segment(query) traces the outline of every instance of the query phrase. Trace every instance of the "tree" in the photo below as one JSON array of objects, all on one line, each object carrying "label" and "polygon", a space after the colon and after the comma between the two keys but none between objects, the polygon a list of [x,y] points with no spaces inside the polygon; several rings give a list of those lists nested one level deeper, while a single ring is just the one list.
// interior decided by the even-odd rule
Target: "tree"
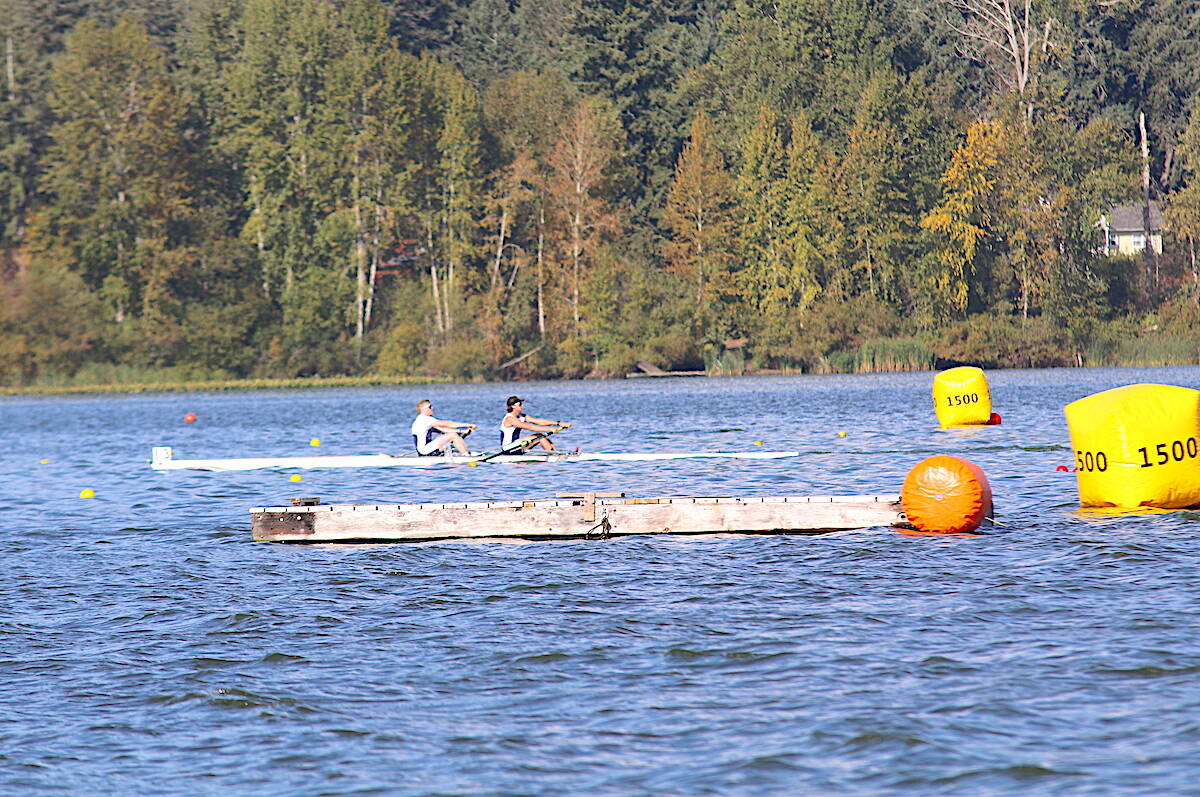
[{"label": "tree", "polygon": [[[890,65],[897,54],[887,28],[891,11],[886,4],[863,0],[782,0],[773,3],[760,0],[736,0],[723,18],[722,45],[712,59],[706,102],[719,108],[740,127],[750,126],[761,106],[786,119],[801,111],[807,113],[815,129],[832,140],[843,140],[851,124],[856,101],[871,74]],[[723,139],[737,132],[724,130]]]},{"label": "tree", "polygon": [[343,38],[340,55],[330,64],[330,75],[324,112],[337,142],[333,149],[341,154],[339,187],[345,192],[337,212],[346,215],[353,239],[348,259],[352,264],[354,286],[354,337],[360,346],[373,315],[376,277],[381,259],[396,249],[400,239],[398,221],[412,213],[410,200],[409,131],[415,107],[414,59],[404,55],[387,39],[385,13],[375,0],[351,0],[339,12],[339,31]]},{"label": "tree", "polygon": [[1200,268],[1197,263],[1196,242],[1200,235],[1200,95],[1193,101],[1189,122],[1182,135],[1179,147],[1181,170],[1188,181],[1172,193],[1164,215],[1173,231],[1187,242],[1188,256],[1192,283],[1191,290],[1193,302],[1200,306]]},{"label": "tree", "polygon": [[737,273],[737,286],[746,310],[751,312],[750,327],[761,327],[781,319],[804,286],[793,269],[786,235],[788,199],[785,180],[787,165],[785,147],[777,116],[764,106],[759,113],[757,123],[744,137],[736,185],[738,201],[738,240],[742,267]]},{"label": "tree", "polygon": [[899,304],[904,297],[904,265],[910,254],[907,243],[915,220],[911,212],[914,202],[903,169],[907,156],[897,118],[900,112],[895,99],[900,93],[897,76],[882,72],[870,80],[859,101],[856,116],[835,180],[837,201],[846,231],[845,251],[850,272],[869,294]]},{"label": "tree", "polygon": [[940,254],[940,267],[928,276],[934,304],[930,311],[933,317],[943,321],[964,313],[967,307],[970,284],[980,271],[977,258],[990,221],[988,202],[996,181],[995,172],[1000,162],[999,151],[1003,131],[1000,125],[980,119],[968,128],[966,140],[954,153],[942,180],[944,192],[942,203],[931,210],[920,220],[920,225],[943,236],[943,244]]},{"label": "tree", "polygon": [[[1145,111],[1153,140],[1157,174],[1156,187],[1164,191],[1177,184],[1177,176],[1173,167],[1174,155],[1188,121],[1190,104],[1200,91],[1200,17],[1193,2],[1186,0],[1148,0],[1137,5],[1137,13],[1131,15],[1133,24],[1129,34],[1125,67],[1133,76],[1130,101],[1134,106],[1130,111]],[[1131,127],[1135,114],[1131,112],[1122,121]]]},{"label": "tree", "polygon": [[703,332],[712,313],[712,303],[715,295],[726,292],[726,280],[732,259],[730,248],[734,231],[732,180],[725,167],[724,158],[712,138],[707,117],[702,111],[693,118],[690,136],[679,157],[662,220],[670,236],[662,249],[668,268],[692,286],[697,319]]},{"label": "tree", "polygon": [[[539,340],[544,341],[546,337],[545,295],[547,271],[547,217],[550,156],[559,127],[579,101],[576,91],[559,71],[553,69],[543,72],[520,70],[495,80],[489,86],[483,100],[483,113],[489,130],[497,139],[500,162],[506,164],[493,184],[513,187],[517,176],[516,160],[525,158],[533,172],[531,188],[533,193],[528,228],[523,235],[514,228],[511,237],[532,258],[534,269],[534,310]],[[497,247],[506,245],[499,241]]]},{"label": "tree", "polygon": [[686,103],[675,101],[676,86],[690,68],[698,67],[705,50],[699,47],[696,29],[714,15],[721,4],[688,0],[576,0],[573,13],[567,17],[567,36],[562,49],[568,74],[584,94],[607,98],[619,116],[631,156],[627,166],[636,172],[624,190],[643,216],[656,213],[669,182],[689,113]]},{"label": "tree", "polygon": [[182,238],[191,209],[189,147],[183,135],[184,106],[167,75],[163,53],[153,45],[144,29],[127,17],[109,29],[85,19],[68,38],[66,55],[55,64],[51,105],[59,118],[52,131],[53,143],[45,159],[43,185],[52,202],[40,215],[34,237],[36,247],[74,264],[90,288],[100,291],[115,322],[145,315],[163,321],[171,312],[170,283],[187,258]]},{"label": "tree", "polygon": [[566,290],[573,336],[582,335],[581,290],[600,245],[620,229],[620,216],[606,192],[610,174],[620,155],[619,127],[611,110],[598,100],[584,100],[577,105],[561,126],[547,163],[546,195],[561,235],[558,244],[561,252],[562,282]]},{"label": "tree", "polygon": [[1051,19],[1034,7],[1033,0],[943,0],[947,6],[961,13],[962,21],[952,26],[961,37],[961,52],[967,57],[991,66],[999,90],[1004,93],[1014,93],[1024,99],[1027,114],[1032,112],[1029,96],[1034,88],[1034,81],[1039,64],[1045,59],[1050,46]]},{"label": "tree", "polygon": [[343,186],[342,153],[332,145],[338,131],[329,114],[331,67],[338,57],[339,27],[334,7],[323,0],[247,0],[242,13],[243,46],[236,62],[229,71],[229,102],[234,118],[227,144],[241,157],[249,215],[241,235],[256,248],[261,266],[261,288],[282,308],[282,346],[296,361],[295,367],[310,372],[317,366],[301,363],[309,351],[326,348],[347,330],[354,304],[354,283],[344,276],[345,253],[353,238],[353,226],[335,214],[346,192]]}]

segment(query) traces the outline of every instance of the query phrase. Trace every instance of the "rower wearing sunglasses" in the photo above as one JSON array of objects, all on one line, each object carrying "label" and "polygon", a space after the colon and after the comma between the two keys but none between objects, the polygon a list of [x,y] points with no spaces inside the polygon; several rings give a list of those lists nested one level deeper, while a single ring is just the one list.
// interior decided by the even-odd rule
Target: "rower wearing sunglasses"
[{"label": "rower wearing sunglasses", "polygon": [[[501,451],[508,451],[525,449],[535,440],[540,447],[548,452],[557,450],[548,435],[570,427],[569,423],[527,416],[523,411],[524,399],[517,396],[510,396],[507,401],[507,411],[501,423]],[[519,440],[522,431],[539,433],[523,442]]]},{"label": "rower wearing sunglasses", "polygon": [[[433,414],[433,408],[430,400],[420,400],[416,405],[418,414],[411,427],[414,445],[419,456],[442,456],[451,444],[461,455],[470,455],[464,440],[476,427],[471,424],[437,419]],[[461,435],[458,430],[465,430]]]}]

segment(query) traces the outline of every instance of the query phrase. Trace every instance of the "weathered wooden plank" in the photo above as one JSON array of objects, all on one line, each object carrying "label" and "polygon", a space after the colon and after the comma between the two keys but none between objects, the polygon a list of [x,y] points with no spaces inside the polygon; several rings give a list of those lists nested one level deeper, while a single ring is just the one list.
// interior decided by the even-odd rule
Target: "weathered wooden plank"
[{"label": "weathered wooden plank", "polygon": [[292,542],[414,541],[491,538],[560,539],[651,534],[780,533],[814,533],[900,524],[905,520],[896,495],[877,496],[738,498],[641,498],[617,499],[587,498],[576,500],[509,501],[439,504],[324,505],[251,509],[253,539]]}]

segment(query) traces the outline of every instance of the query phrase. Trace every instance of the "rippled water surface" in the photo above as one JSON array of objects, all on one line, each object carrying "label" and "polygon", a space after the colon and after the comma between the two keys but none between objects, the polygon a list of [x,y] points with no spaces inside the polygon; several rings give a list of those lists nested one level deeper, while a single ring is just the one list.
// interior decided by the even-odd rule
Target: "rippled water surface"
[{"label": "rippled water surface", "polygon": [[[1200,791],[1200,562],[1197,512],[1125,517],[1079,512],[1071,461],[1063,404],[1101,390],[1142,380],[1197,387],[1200,368],[994,372],[988,375],[1003,426],[966,431],[938,431],[929,400],[931,374],[681,380],[0,399],[0,573],[0,793],[249,794],[1032,794],[1187,793]],[[964,455],[990,474],[1001,523],[980,537],[911,537],[883,528],[816,537],[644,538],[601,541],[296,547],[250,541],[248,508],[312,494],[327,503],[537,498],[572,489],[621,490],[630,495],[758,495],[895,493],[911,465],[935,452]],[[152,445],[172,445],[180,458],[404,452],[415,399],[430,397],[440,416],[480,423],[490,445],[510,392],[523,394],[532,415],[576,421],[560,445],[616,451],[798,449],[798,459],[305,471],[299,485],[285,472],[154,472],[147,466]]]}]

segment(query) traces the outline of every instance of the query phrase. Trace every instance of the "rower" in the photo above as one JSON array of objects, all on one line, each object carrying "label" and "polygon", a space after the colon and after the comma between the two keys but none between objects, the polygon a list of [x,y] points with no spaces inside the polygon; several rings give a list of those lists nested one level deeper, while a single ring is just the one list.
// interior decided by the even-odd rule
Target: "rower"
[{"label": "rower", "polygon": [[[501,450],[511,450],[519,447],[518,439],[522,430],[539,433],[554,433],[570,427],[570,423],[530,417],[523,413],[524,399],[517,396],[510,396],[507,400],[507,411],[501,423]],[[555,446],[548,436],[544,436],[537,442],[545,451],[556,451]]]},{"label": "rower", "polygon": [[[424,399],[415,404],[418,414],[411,427],[414,446],[419,456],[442,456],[451,443],[461,455],[470,455],[464,440],[476,427],[465,423],[436,419],[433,415],[433,408],[430,400]],[[461,435],[458,430],[465,430]]]}]

